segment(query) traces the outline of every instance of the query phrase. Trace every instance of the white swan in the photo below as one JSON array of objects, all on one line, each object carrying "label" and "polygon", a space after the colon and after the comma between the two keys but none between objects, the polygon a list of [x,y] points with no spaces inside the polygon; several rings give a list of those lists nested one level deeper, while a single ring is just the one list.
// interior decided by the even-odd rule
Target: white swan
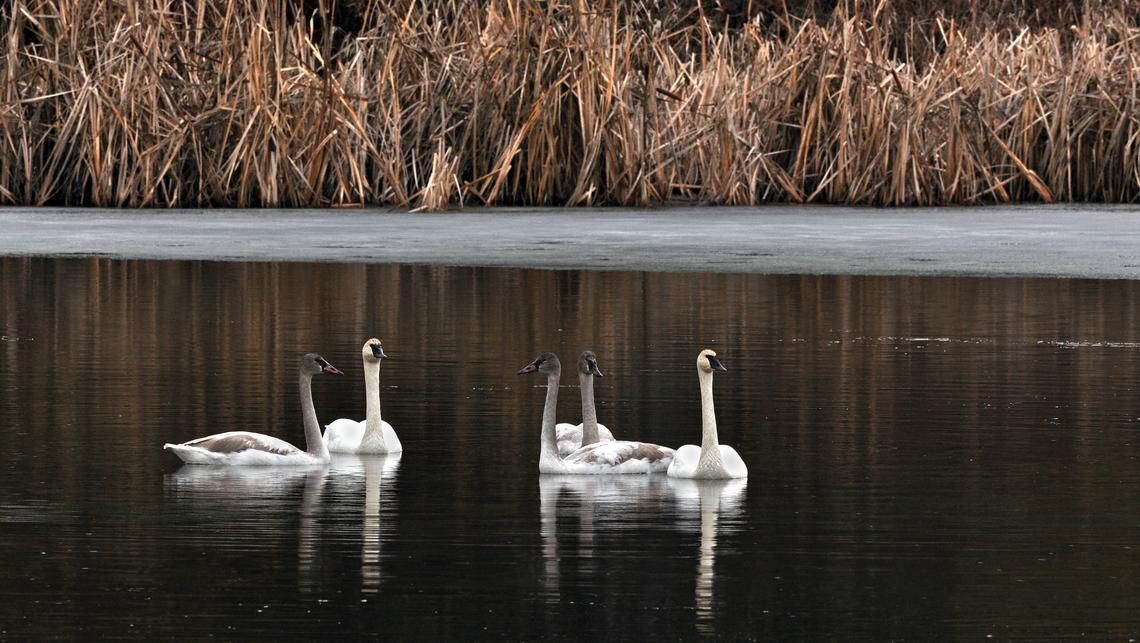
[{"label": "white swan", "polygon": [[518,375],[539,371],[547,376],[548,384],[543,416],[539,462],[540,474],[623,474],[659,472],[667,469],[673,457],[673,449],[654,444],[629,441],[603,442],[584,446],[565,457],[558,455],[555,427],[555,418],[561,366],[557,356],[549,352],[544,352],[531,363],[519,370]]},{"label": "white swan", "polygon": [[380,394],[380,361],[387,358],[379,339],[372,338],[365,343],[362,349],[366,394],[366,420],[360,421],[342,418],[334,421],[326,426],[323,439],[329,451],[333,453],[368,454],[375,455],[402,452],[402,445],[393,427],[381,419]]},{"label": "white swan", "polygon": [[614,442],[614,436],[606,426],[598,423],[594,399],[593,376],[604,377],[604,373],[599,368],[596,355],[588,350],[581,353],[577,365],[579,376],[583,423],[576,425],[565,423],[555,424],[558,455],[565,457],[582,446],[602,442]]},{"label": "white swan", "polygon": [[726,368],[718,360],[714,351],[705,348],[698,356],[697,369],[701,392],[702,420],[702,444],[699,448],[694,445],[684,445],[677,450],[667,472],[670,477],[705,479],[721,479],[742,478],[747,476],[747,467],[733,447],[719,444],[714,409],[712,389],[714,371],[727,372]]},{"label": "white swan", "polygon": [[233,431],[211,435],[180,444],[165,444],[163,448],[172,452],[188,464],[221,465],[308,465],[327,462],[330,455],[322,440],[312,398],[311,377],[320,373],[343,374],[322,357],[311,352],[302,357],[299,376],[301,403],[307,450],[303,451],[283,440],[264,434],[241,431]]}]

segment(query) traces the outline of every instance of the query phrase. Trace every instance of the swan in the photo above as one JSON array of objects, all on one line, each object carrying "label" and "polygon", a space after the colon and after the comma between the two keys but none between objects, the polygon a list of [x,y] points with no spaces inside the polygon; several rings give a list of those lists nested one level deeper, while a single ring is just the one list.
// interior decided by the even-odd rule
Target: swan
[{"label": "swan", "polygon": [[329,462],[330,455],[320,435],[320,430],[312,399],[311,386],[312,376],[319,373],[344,374],[314,352],[302,356],[299,377],[301,403],[307,450],[303,451],[283,440],[264,434],[242,431],[225,432],[204,437],[180,444],[165,444],[163,448],[172,452],[188,464],[215,465],[309,465]]},{"label": "swan", "polygon": [[585,445],[565,457],[558,455],[555,427],[555,418],[561,366],[557,356],[550,352],[544,352],[533,361],[518,371],[520,375],[539,371],[547,376],[548,383],[542,423],[539,469],[541,474],[623,474],[661,472],[667,469],[673,457],[673,449],[654,444],[629,441],[614,441]]},{"label": "swan", "polygon": [[358,421],[344,418],[338,419],[326,426],[323,439],[330,453],[344,453],[377,455],[402,452],[402,445],[393,427],[381,419],[380,396],[380,361],[389,357],[384,353],[380,340],[372,338],[365,343],[362,349],[366,394],[366,420]]},{"label": "swan", "polygon": [[727,372],[713,350],[705,349],[698,354],[697,369],[701,392],[702,420],[702,444],[699,448],[695,445],[684,445],[678,449],[667,471],[668,476],[680,478],[709,479],[722,479],[743,478],[747,476],[747,467],[734,448],[718,443],[712,388],[714,371]]},{"label": "swan", "polygon": [[613,435],[606,426],[598,423],[593,394],[593,376],[604,377],[604,373],[598,368],[597,356],[591,351],[581,352],[577,365],[579,376],[583,424],[575,425],[567,423],[559,423],[555,426],[558,455],[565,457],[582,446],[602,442],[614,441]]}]

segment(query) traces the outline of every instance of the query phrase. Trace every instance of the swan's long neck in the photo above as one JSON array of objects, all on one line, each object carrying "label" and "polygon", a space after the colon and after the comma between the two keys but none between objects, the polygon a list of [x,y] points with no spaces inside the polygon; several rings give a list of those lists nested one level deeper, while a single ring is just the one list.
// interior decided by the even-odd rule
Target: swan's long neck
[{"label": "swan's long neck", "polygon": [[579,373],[582,410],[582,446],[597,443],[599,439],[599,432],[594,398],[593,375],[589,373]]},{"label": "swan's long neck", "polygon": [[366,397],[366,429],[361,442],[379,443],[383,447],[384,441],[382,426],[380,395],[380,363],[364,359],[364,366]]},{"label": "swan's long neck", "polygon": [[698,368],[701,393],[702,421],[702,443],[698,469],[702,469],[708,466],[718,465],[722,466],[717,431],[713,397],[713,373]]},{"label": "swan's long neck", "polygon": [[559,458],[556,439],[556,413],[558,392],[560,377],[560,371],[548,375],[547,391],[543,414],[540,458],[548,457]]},{"label": "swan's long neck", "polygon": [[321,435],[320,429],[311,393],[311,383],[312,375],[302,372],[299,379],[299,383],[303,420],[306,442],[306,452],[313,456],[325,460],[329,459],[329,453]]}]

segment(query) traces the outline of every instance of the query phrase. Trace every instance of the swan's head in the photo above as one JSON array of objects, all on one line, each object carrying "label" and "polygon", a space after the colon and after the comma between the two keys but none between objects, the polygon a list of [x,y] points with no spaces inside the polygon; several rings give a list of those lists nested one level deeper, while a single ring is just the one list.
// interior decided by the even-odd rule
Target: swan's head
[{"label": "swan's head", "polygon": [[343,375],[343,373],[318,354],[312,353],[308,353],[303,356],[301,362],[301,371],[306,374],[313,375],[323,373]]},{"label": "swan's head", "polygon": [[710,373],[714,371],[727,372],[727,370],[719,360],[715,351],[710,349],[706,349],[701,351],[698,356],[697,363],[698,370],[702,372],[708,372]]},{"label": "swan's head", "polygon": [[365,343],[362,349],[363,358],[367,361],[374,362],[378,362],[389,357],[383,351],[381,340],[372,337]]},{"label": "swan's head", "polygon": [[521,375],[538,371],[544,374],[560,374],[561,367],[557,356],[551,352],[544,352],[538,356],[535,360],[518,371],[517,374]]},{"label": "swan's head", "polygon": [[578,362],[578,369],[581,374],[594,375],[598,377],[604,377],[604,373],[599,368],[596,354],[589,350],[581,352]]}]

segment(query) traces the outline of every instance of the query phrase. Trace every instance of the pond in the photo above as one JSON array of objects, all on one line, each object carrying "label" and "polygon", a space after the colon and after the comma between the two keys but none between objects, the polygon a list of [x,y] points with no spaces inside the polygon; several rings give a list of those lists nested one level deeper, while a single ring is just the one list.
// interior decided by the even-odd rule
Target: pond
[{"label": "pond", "polygon": [[[1130,281],[794,276],[521,270],[392,265],[176,262],[0,258],[0,434],[7,448],[0,476],[0,637],[279,638],[377,634],[390,639],[686,640],[708,635],[732,640],[911,639],[1128,639],[1140,636],[1140,434],[1140,284]],[[729,372],[715,376],[715,396],[721,441],[736,447],[750,468],[746,481],[686,484],[660,476],[539,476],[536,465],[545,382],[515,372],[546,349],[570,365],[583,348],[597,352],[605,377],[596,383],[600,419],[620,437],[674,446],[701,441],[695,356],[703,347],[715,348]],[[314,400],[322,423],[341,417],[363,418],[362,343],[373,335],[383,340],[382,409],[405,445],[401,457],[336,456],[327,468],[213,468],[184,466],[161,445],[226,430],[257,430],[303,445],[295,372],[301,353],[318,351],[346,375],[314,377]],[[579,422],[577,379],[564,367],[558,419]]]}]

